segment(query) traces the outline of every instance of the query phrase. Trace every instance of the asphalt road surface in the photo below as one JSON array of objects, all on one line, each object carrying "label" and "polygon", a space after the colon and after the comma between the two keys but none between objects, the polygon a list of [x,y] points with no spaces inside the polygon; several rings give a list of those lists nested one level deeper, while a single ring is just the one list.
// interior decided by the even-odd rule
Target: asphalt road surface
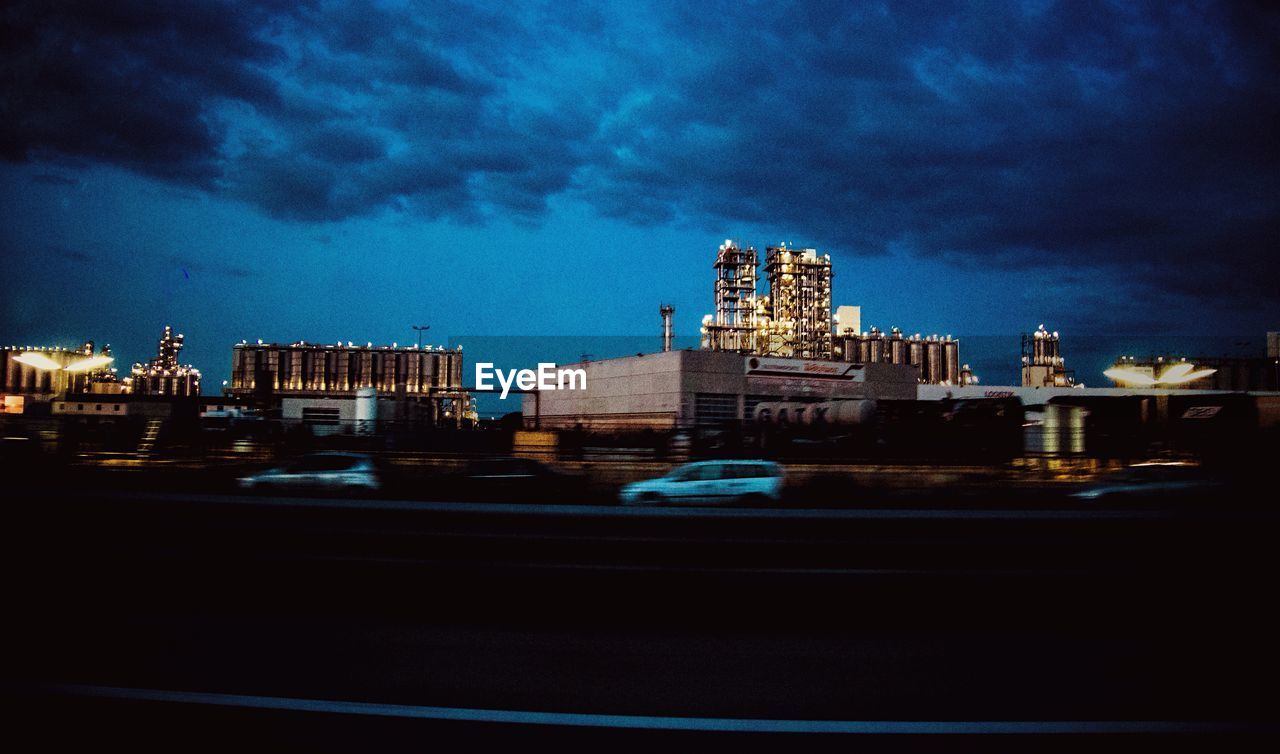
[{"label": "asphalt road surface", "polygon": [[1275,685],[1280,664],[1274,610],[1277,516],[1267,513],[1179,511],[997,510],[718,510],[365,501],[130,493],[65,495],[26,493],[6,505],[7,638],[4,687],[9,709],[53,747],[121,740],[149,748],[224,748],[254,742],[308,748],[421,748],[446,737],[502,746],[535,741],[596,747],[725,744],[740,748],[803,745],[1009,749],[1081,748],[1081,738],[1176,745],[1251,741],[1276,735]]}]

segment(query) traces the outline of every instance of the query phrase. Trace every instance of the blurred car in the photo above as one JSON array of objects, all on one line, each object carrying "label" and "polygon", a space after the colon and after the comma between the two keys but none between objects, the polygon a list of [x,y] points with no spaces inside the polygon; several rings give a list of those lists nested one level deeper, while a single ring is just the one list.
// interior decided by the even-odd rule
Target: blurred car
[{"label": "blurred car", "polygon": [[1091,503],[1150,505],[1175,505],[1211,501],[1229,491],[1231,485],[1227,479],[1210,473],[1198,466],[1180,463],[1147,463],[1137,464],[1088,484],[1069,495],[1076,501]]},{"label": "blurred car", "polygon": [[470,500],[488,500],[510,502],[575,502],[584,498],[586,483],[583,477],[558,471],[534,459],[511,457],[498,457],[472,461],[461,471],[448,475],[441,480],[439,492],[453,499]]},{"label": "blurred car", "polygon": [[241,488],[256,490],[367,490],[371,491],[381,489],[382,482],[373,458],[365,454],[346,452],[318,452],[304,455],[291,463],[240,478],[238,482]]},{"label": "blurred car", "polygon": [[619,491],[620,502],[625,505],[706,505],[732,503],[749,505],[775,503],[781,498],[784,475],[781,467],[773,462],[758,460],[716,460],[691,463],[677,467],[663,477],[625,485]]}]

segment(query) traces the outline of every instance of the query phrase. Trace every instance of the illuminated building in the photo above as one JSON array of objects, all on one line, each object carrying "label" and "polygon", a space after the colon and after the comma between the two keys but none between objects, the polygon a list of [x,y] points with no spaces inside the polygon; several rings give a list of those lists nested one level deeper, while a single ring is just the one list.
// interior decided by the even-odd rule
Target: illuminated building
[{"label": "illuminated building", "polygon": [[16,347],[0,348],[0,396],[4,396],[4,412],[9,413],[22,413],[28,401],[47,402],[58,396],[70,394],[101,394],[120,393],[122,388],[111,365],[113,359],[108,345],[96,353],[93,341],[89,341],[78,349],[51,347]]},{"label": "illuminated building", "polygon": [[736,242],[727,239],[719,248],[715,263],[714,314],[703,317],[703,349],[772,356],[831,359],[831,265],[829,255],[819,256],[815,249],[792,249],[785,246],[767,247],[765,270],[768,282],[768,295],[758,296],[758,255],[753,247],[741,248]]},{"label": "illuminated building", "polygon": [[904,365],[880,364],[851,364],[828,360],[782,358],[708,350],[679,350],[588,361],[561,367],[586,371],[584,389],[545,391],[527,394],[522,398],[525,426],[547,429],[579,427],[592,430],[635,429],[713,428],[736,425],[757,419],[762,406],[820,406],[827,408],[878,400],[914,400],[918,381],[914,370]]},{"label": "illuminated building", "polygon": [[357,398],[372,394],[382,406],[376,410],[376,420],[461,424],[463,420],[475,418],[471,398],[463,383],[463,359],[462,348],[356,345],[350,342],[325,345],[301,341],[289,344],[242,343],[233,346],[231,383],[225,390],[228,395],[255,399],[261,408],[278,414],[280,418],[341,427],[350,422],[375,420],[364,415],[357,419]]},{"label": "illuminated building", "polygon": [[861,322],[861,306],[838,306],[834,317],[835,335],[838,338],[843,335],[862,333]]},{"label": "illuminated building", "polygon": [[720,245],[714,266],[716,277],[714,289],[715,313],[704,317],[702,328],[702,349],[713,351],[726,351],[763,356],[838,360],[846,363],[908,365],[914,367],[919,381],[926,384],[965,385],[977,382],[971,371],[962,367],[959,356],[959,341],[950,336],[904,337],[897,327],[887,336],[874,326],[870,331],[861,331],[861,306],[839,306],[832,317],[832,265],[829,255],[821,255],[813,248],[795,249],[785,245],[766,247],[765,271],[769,294],[760,297],[757,292],[757,253],[753,247],[742,248],[730,239]]},{"label": "illuminated building", "polygon": [[791,249],[785,246],[767,247],[765,270],[769,286],[768,309],[770,320],[778,329],[777,341],[761,352],[765,355],[804,358],[829,359],[832,355],[832,316],[831,293],[833,274],[829,255],[818,255],[815,249]]},{"label": "illuminated building", "polygon": [[742,250],[734,241],[726,239],[720,246],[713,266],[715,271],[714,297],[715,313],[703,319],[703,348],[718,351],[732,351],[742,353],[756,353],[760,334],[759,320],[763,317],[757,298],[757,252],[752,246]]},{"label": "illuminated building", "polygon": [[158,345],[156,357],[146,363],[137,363],[133,365],[130,376],[126,381],[130,392],[137,395],[147,395],[181,397],[194,397],[200,394],[200,371],[192,366],[179,364],[179,354],[183,346],[184,335],[173,333],[171,326],[166,325]]},{"label": "illuminated building", "polygon": [[1061,354],[1060,336],[1058,332],[1048,332],[1042,323],[1033,334],[1022,334],[1021,385],[1025,387],[1074,387],[1074,374],[1065,368],[1065,361]]},{"label": "illuminated building", "polygon": [[836,338],[835,356],[845,362],[860,363],[882,363],[913,366],[919,381],[924,384],[957,385],[971,384],[976,381],[967,365],[960,365],[959,340],[949,335],[932,335],[925,337],[918,333],[908,337],[904,336],[900,328],[893,327],[888,335],[873,326],[868,332],[847,331]]},{"label": "illuminated building", "polygon": [[1277,373],[1280,367],[1274,357],[1251,358],[1198,357],[1194,358],[1161,356],[1142,359],[1127,356],[1119,358],[1104,374],[1118,387],[1154,388],[1188,390],[1243,391],[1272,391],[1280,389]]}]

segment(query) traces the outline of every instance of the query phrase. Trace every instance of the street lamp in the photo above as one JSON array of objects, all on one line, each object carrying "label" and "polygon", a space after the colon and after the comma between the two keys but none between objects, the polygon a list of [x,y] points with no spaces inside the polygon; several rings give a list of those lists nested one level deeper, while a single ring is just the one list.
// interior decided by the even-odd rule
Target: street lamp
[{"label": "street lamp", "polygon": [[422,334],[426,331],[430,329],[430,325],[413,325],[411,328],[418,332],[418,349],[420,350],[422,346]]}]

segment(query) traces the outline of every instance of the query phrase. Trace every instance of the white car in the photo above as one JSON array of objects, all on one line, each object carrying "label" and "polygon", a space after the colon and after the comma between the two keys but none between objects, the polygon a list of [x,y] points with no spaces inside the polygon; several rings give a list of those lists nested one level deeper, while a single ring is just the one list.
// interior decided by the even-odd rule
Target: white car
[{"label": "white car", "polygon": [[289,464],[238,479],[240,488],[258,490],[317,489],[328,490],[378,490],[382,485],[373,459],[366,454],[338,452],[319,452],[305,455]]},{"label": "white car", "polygon": [[784,475],[781,467],[773,462],[758,460],[716,460],[691,463],[677,467],[664,476],[623,486],[618,494],[623,505],[710,505],[726,503],[755,504],[775,503],[780,501]]}]

